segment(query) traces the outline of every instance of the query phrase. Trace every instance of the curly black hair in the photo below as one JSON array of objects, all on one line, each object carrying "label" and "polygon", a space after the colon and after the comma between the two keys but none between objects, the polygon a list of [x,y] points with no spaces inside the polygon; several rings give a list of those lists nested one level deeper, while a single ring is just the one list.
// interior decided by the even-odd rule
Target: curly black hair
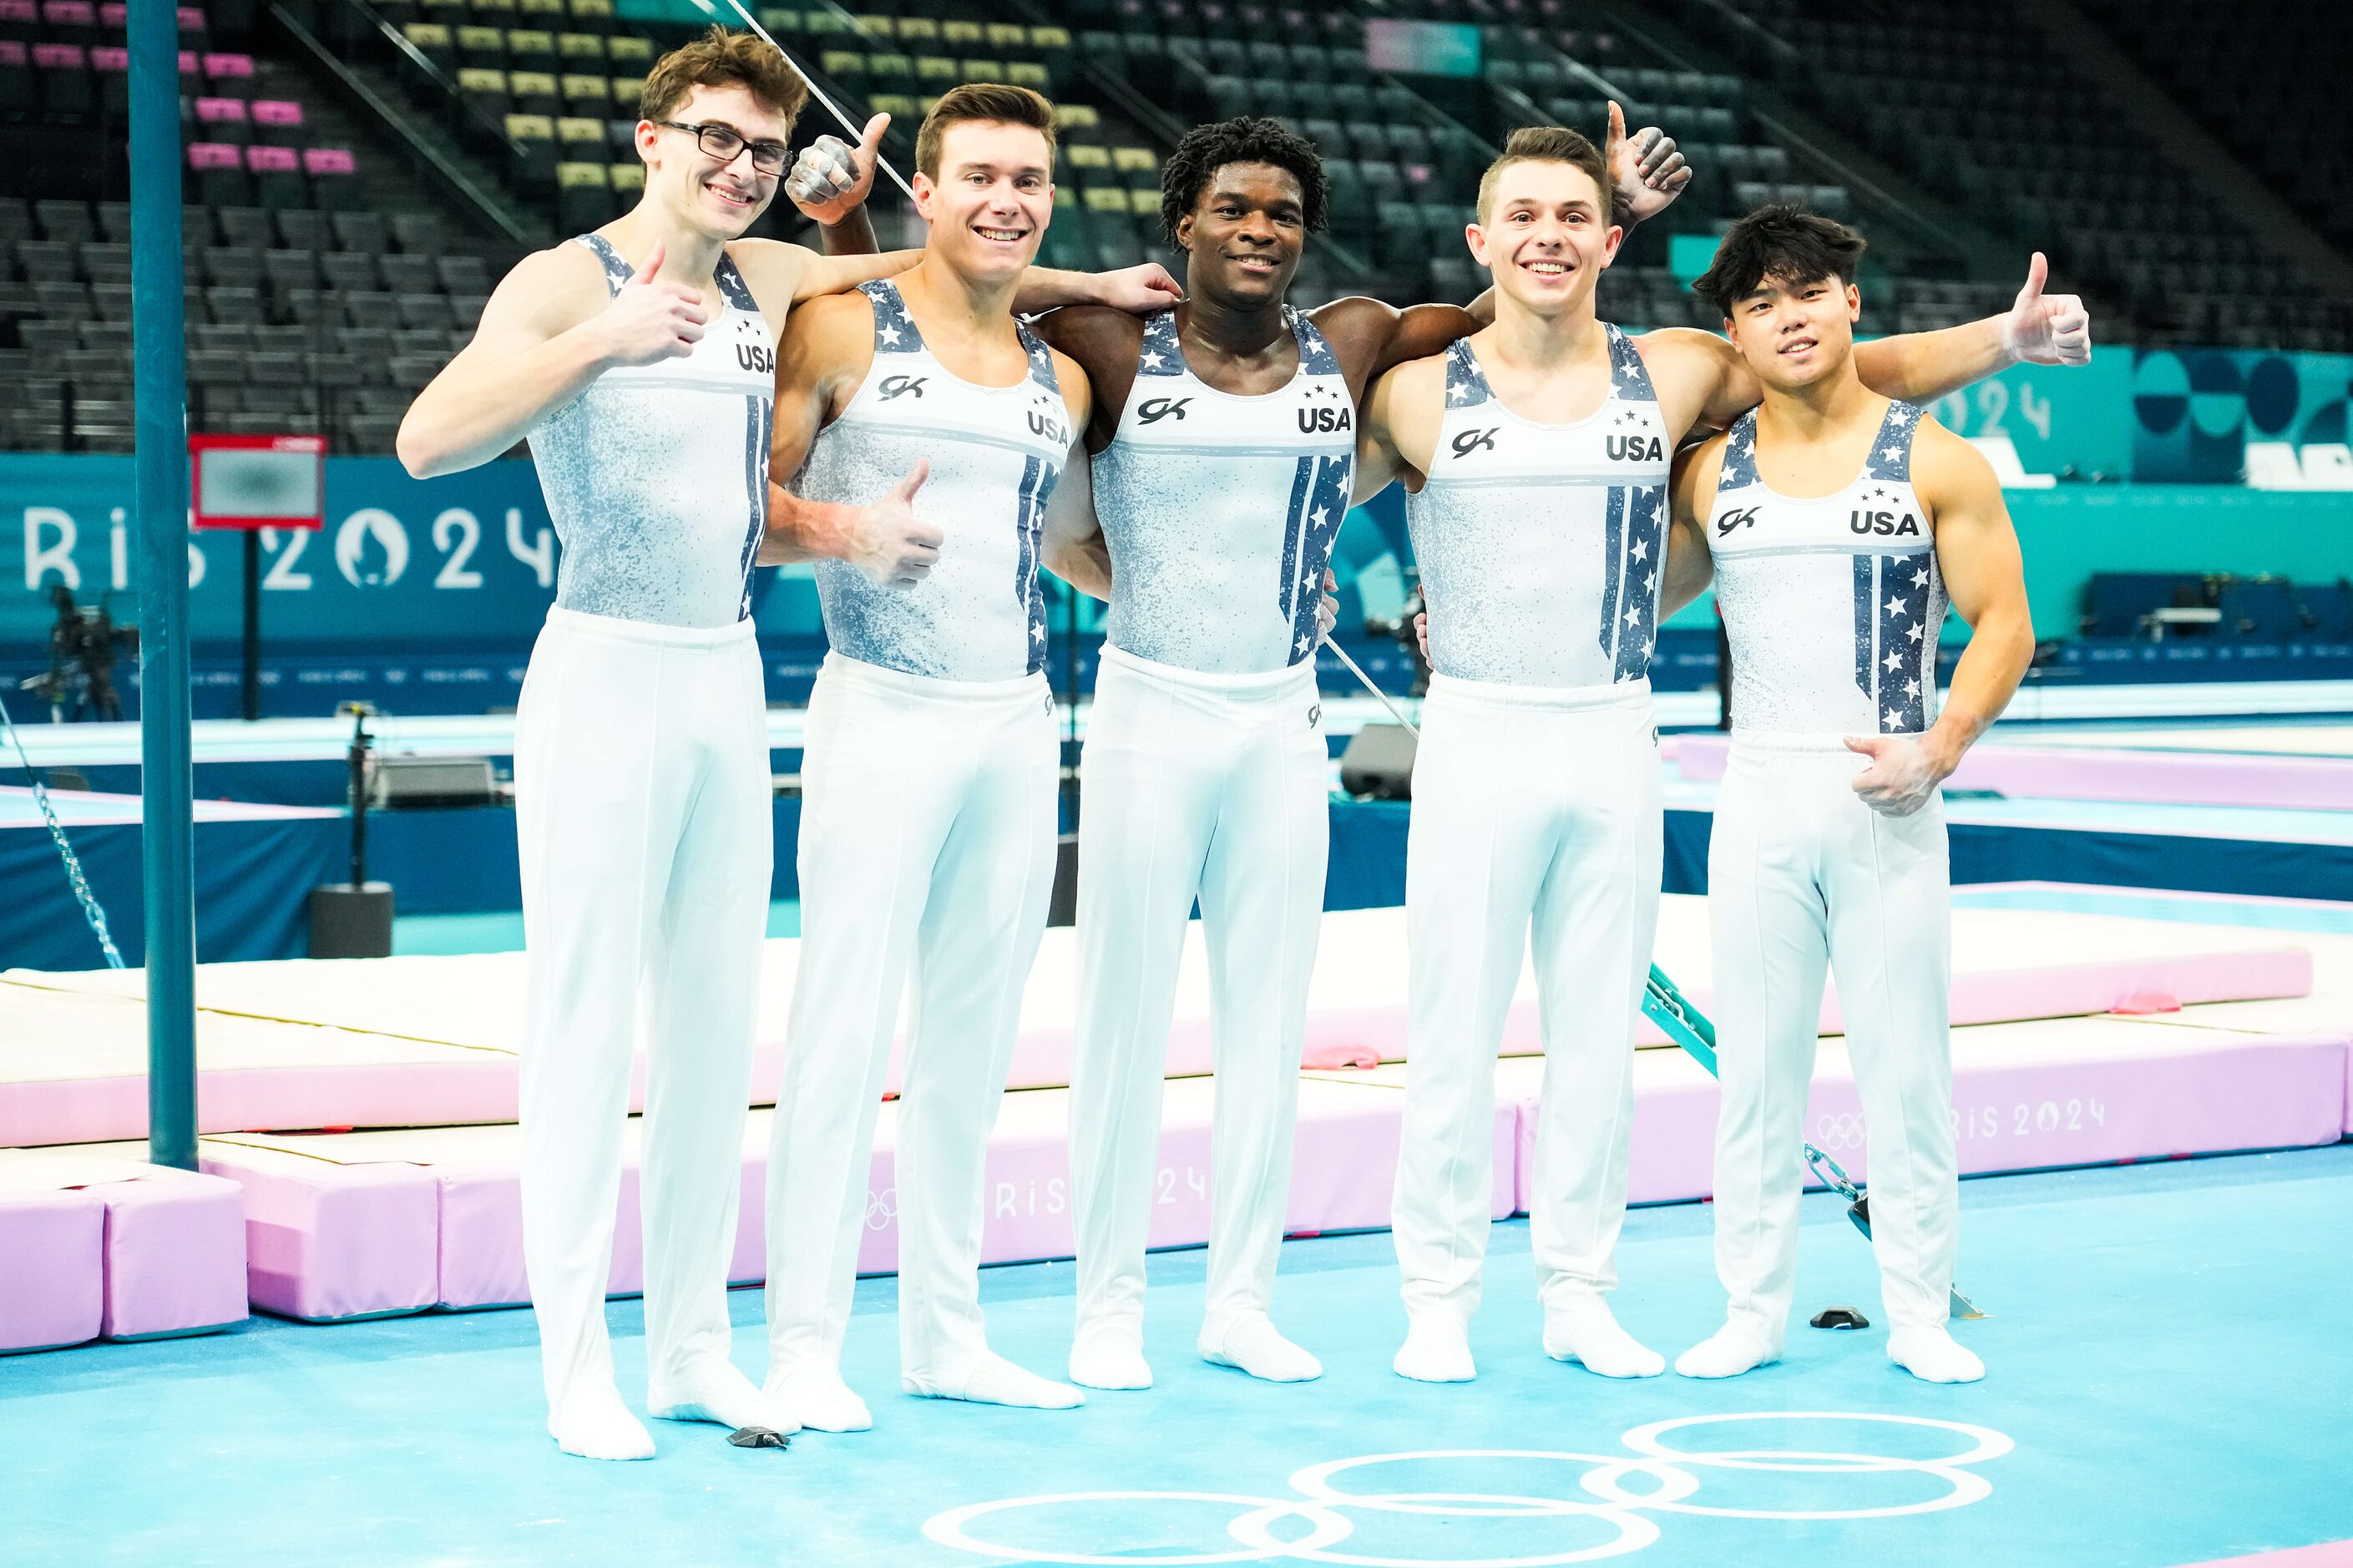
[{"label": "curly black hair", "polygon": [[1161,219],[1166,239],[1175,247],[1178,221],[1190,213],[1219,168],[1237,163],[1265,163],[1288,171],[1300,182],[1305,226],[1312,232],[1323,230],[1328,218],[1328,181],[1315,144],[1271,118],[1239,117],[1198,126],[1186,134],[1163,167]]}]

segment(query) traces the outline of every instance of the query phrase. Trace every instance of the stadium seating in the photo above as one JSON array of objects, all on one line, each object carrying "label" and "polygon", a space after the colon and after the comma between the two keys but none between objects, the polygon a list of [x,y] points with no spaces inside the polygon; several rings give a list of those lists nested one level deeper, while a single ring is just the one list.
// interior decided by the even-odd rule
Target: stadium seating
[{"label": "stadium seating", "polygon": [[2353,243],[2353,212],[2343,197],[2353,180],[2353,128],[2349,128],[2342,89],[2353,77],[2353,32],[2341,7],[2310,5],[2305,0],[2246,0],[2224,9],[2186,0],[2090,0],[2086,6],[2120,47],[2181,97],[2191,111],[2338,246]]},{"label": "stadium seating", "polygon": [[[2313,296],[2305,275],[2237,221],[2147,137],[2092,71],[2057,51],[2025,13],[2031,0],[1950,0],[1932,12],[1901,11],[1863,18],[1834,0],[1663,0],[1664,8],[1897,168],[2020,243],[2049,251],[2063,279],[2121,307],[2105,336],[2154,343],[2194,343],[2338,350],[2353,349],[2353,308]],[[2337,150],[2312,154],[2311,197],[2339,217],[2348,131],[2327,60],[2281,52],[2297,28],[2184,0],[2136,1],[2103,0],[2111,37],[2175,64],[2215,116],[2239,121],[2248,139],[2273,139],[2278,104],[2313,104],[2309,118],[2290,117],[2279,142],[2293,159],[2321,144]],[[2316,16],[2293,0],[2264,0],[2265,15]],[[1727,10],[1747,18],[1750,28],[1723,26]],[[2239,61],[2235,75],[2214,74],[2216,59]]]},{"label": "stadium seating", "polygon": [[[864,0],[856,16],[827,5],[763,6],[757,15],[851,115],[892,111],[893,162],[910,163],[913,125],[942,91],[968,79],[1025,82],[1056,99],[1062,152],[1046,263],[1087,269],[1171,257],[1160,230],[1159,167],[1185,126],[1213,115],[1273,114],[1315,141],[1328,161],[1333,223],[1294,286],[1304,305],[1348,292],[1465,301],[1483,285],[1461,239],[1478,172],[1514,125],[1560,121],[1599,133],[1609,97],[1682,140],[1698,175],[1669,216],[1638,233],[1602,282],[1603,313],[1633,325],[1716,324],[1669,261],[1672,233],[1707,235],[1761,201],[1792,200],[1882,229],[1872,206],[1805,146],[1786,144],[1759,95],[1789,99],[2014,241],[2052,250],[2062,279],[2102,298],[2105,339],[2353,348],[2344,310],[2310,300],[2289,264],[2246,238],[2081,75],[2036,44],[2012,0],[1957,0],[1934,13],[1860,18],[1834,0],[1659,0],[1657,11],[1712,50],[1698,68],[1646,32],[1649,12],[1617,26],[1574,0],[1388,0],[1379,15],[1478,26],[1484,60],[1475,79],[1398,79],[1372,68],[1362,10],[1258,0]],[[406,397],[463,342],[513,247],[464,242],[413,176],[373,151],[307,58],[245,0],[180,7],[191,407],[199,427],[325,432],[338,451],[384,451]],[[518,215],[548,237],[608,222],[643,189],[634,140],[638,91],[654,58],[692,29],[624,21],[610,0],[280,0],[349,68],[452,133]],[[0,446],[118,450],[129,442],[130,237],[118,159],[73,186],[53,161],[20,157],[0,180]],[[2237,30],[2189,0],[2151,0],[2170,28],[2128,26],[2123,0],[2087,0],[2122,43],[2328,229],[2343,223],[2344,127],[2328,87],[2332,47],[2289,0],[2251,0],[2266,26]],[[77,0],[0,0],[0,145],[28,148],[58,132],[119,139],[128,107],[123,5]],[[1874,247],[1865,292],[1867,330],[1928,328],[2001,308],[2017,283],[1895,239]],[[2314,68],[2283,88],[2277,150],[2238,134],[2250,84],[2268,80],[2266,37],[2304,38]],[[801,223],[782,202],[756,233],[799,235]],[[2258,596],[2236,618],[2269,626],[2278,609]],[[801,134],[835,129],[814,107]]]}]

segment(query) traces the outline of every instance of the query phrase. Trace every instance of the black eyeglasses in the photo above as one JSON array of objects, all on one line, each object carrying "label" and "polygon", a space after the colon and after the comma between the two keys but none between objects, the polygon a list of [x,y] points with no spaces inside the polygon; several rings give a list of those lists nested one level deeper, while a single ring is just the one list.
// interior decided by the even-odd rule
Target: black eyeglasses
[{"label": "black eyeglasses", "polygon": [[784,142],[770,141],[747,142],[738,132],[722,123],[692,124],[672,121],[657,121],[659,126],[693,134],[702,151],[722,165],[729,164],[748,146],[751,152],[751,164],[756,174],[776,176],[783,172],[790,151]]}]

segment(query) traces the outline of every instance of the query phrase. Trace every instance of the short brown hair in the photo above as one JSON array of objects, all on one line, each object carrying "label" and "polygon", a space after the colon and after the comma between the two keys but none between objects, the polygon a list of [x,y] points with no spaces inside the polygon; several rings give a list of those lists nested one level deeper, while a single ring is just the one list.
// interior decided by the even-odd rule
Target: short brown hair
[{"label": "short brown hair", "polygon": [[703,36],[660,57],[645,78],[639,102],[640,118],[657,122],[673,115],[697,87],[742,87],[764,107],[793,121],[807,100],[807,84],[777,47],[749,33],[734,32],[714,24]]},{"label": "short brown hair", "polygon": [[1042,94],[1025,87],[991,83],[965,83],[944,94],[924,117],[916,140],[915,163],[917,170],[936,182],[939,173],[942,142],[945,130],[954,123],[970,121],[1009,123],[1038,130],[1046,141],[1050,166],[1056,145],[1054,107]]},{"label": "short brown hair", "polygon": [[1560,126],[1531,126],[1513,131],[1501,154],[1483,172],[1477,192],[1476,215],[1483,224],[1502,171],[1522,162],[1562,162],[1586,171],[1612,211],[1606,216],[1617,222],[1613,189],[1603,153],[1590,140],[1576,131]]}]

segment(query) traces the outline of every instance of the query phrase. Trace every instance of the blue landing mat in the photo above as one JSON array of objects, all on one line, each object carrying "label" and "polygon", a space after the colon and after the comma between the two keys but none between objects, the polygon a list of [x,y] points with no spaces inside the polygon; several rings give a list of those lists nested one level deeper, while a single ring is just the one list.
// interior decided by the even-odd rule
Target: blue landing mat
[{"label": "blue landing mat", "polygon": [[[1189,1348],[1202,1299],[1198,1252],[1155,1256],[1147,1342],[1161,1386],[1055,1414],[920,1403],[896,1394],[892,1281],[862,1284],[845,1371],[877,1410],[872,1433],[798,1438],[788,1454],[731,1449],[715,1429],[657,1425],[658,1460],[614,1467],[562,1458],[543,1435],[531,1317],[510,1311],[309,1328],[265,1321],[223,1338],[88,1348],[0,1362],[0,1563],[670,1563],[922,1568],[1024,1562],[1530,1563],[1587,1560],[1620,1543],[1641,1562],[2154,1568],[2353,1537],[2353,1425],[2345,1415],[2353,1361],[2339,1307],[2353,1287],[2353,1147],[1977,1181],[1965,1184],[1961,1284],[1996,1316],[1958,1329],[1991,1368],[1978,1386],[1923,1386],[1885,1362],[1882,1330],[1838,1335],[1795,1326],[1784,1363],[1729,1383],[1609,1382],[1541,1356],[1525,1225],[1498,1226],[1473,1341],[1483,1372],[1471,1385],[1413,1385],[1388,1370],[1402,1323],[1387,1236],[1290,1243],[1276,1314],[1328,1367],[1320,1383],[1271,1387],[1199,1363]],[[1628,1328],[1670,1354],[1712,1330],[1721,1310],[1702,1205],[1630,1215],[1615,1304]],[[1059,1371],[1071,1314],[1067,1264],[989,1271],[992,1342],[1033,1368]],[[1881,1317],[1869,1257],[1831,1201],[1807,1199],[1799,1311],[1838,1301]],[[640,1310],[611,1307],[624,1391],[643,1387]],[[733,1296],[739,1362],[756,1374],[765,1356],[754,1291]],[[1300,1509],[1317,1480],[1333,1489],[1385,1494],[1391,1512],[1361,1504]],[[1645,1442],[1712,1457],[1638,1465]],[[941,1543],[956,1517],[990,1554]],[[999,1507],[1021,1500],[1079,1493],[1155,1494]],[[1335,1461],[1430,1454],[1330,1471]]]}]

